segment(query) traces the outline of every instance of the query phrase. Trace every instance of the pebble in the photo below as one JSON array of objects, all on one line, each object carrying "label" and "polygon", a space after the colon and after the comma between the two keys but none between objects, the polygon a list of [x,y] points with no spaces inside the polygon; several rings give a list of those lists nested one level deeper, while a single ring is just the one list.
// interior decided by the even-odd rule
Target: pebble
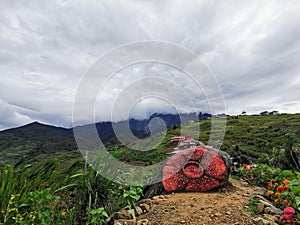
[{"label": "pebble", "polygon": [[281,209],[273,207],[267,207],[264,209],[264,213],[274,215],[279,215],[283,214],[283,211]]},{"label": "pebble", "polygon": [[260,217],[256,217],[258,218],[254,218],[253,221],[254,224],[263,225],[270,225],[271,224],[270,221],[268,221]]},{"label": "pebble", "polygon": [[114,221],[114,225],[135,225],[135,223],[136,225],[135,220],[130,220],[122,219],[118,219],[120,220],[116,220]]},{"label": "pebble", "polygon": [[143,211],[145,213],[149,211],[150,210],[150,206],[148,204],[144,203],[140,204],[139,206]]},{"label": "pebble", "polygon": [[249,184],[247,182],[243,181],[240,183],[244,186],[248,186]]},{"label": "pebble", "polygon": [[152,199],[155,200],[165,200],[166,199],[165,196],[161,195],[157,196],[153,196]]},{"label": "pebble", "polygon": [[150,225],[150,223],[148,219],[145,219],[137,221],[137,224],[135,225]]},{"label": "pebble", "polygon": [[139,215],[143,214],[143,210],[138,206],[135,206],[135,211],[137,215]]},{"label": "pebble", "polygon": [[263,217],[265,219],[272,222],[276,222],[278,219],[276,216],[267,214],[264,214]]}]

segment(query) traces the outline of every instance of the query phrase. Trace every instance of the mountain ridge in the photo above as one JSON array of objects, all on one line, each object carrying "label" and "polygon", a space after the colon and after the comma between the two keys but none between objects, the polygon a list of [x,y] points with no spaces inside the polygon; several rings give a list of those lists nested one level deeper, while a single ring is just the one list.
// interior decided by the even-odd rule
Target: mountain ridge
[{"label": "mountain ridge", "polygon": [[[115,128],[123,130],[128,123],[132,132],[136,137],[141,138],[147,137],[150,134],[149,123],[152,119],[158,117],[165,121],[166,125],[166,128],[183,123],[187,122],[193,118],[198,120],[201,118],[209,117],[210,114],[201,114],[183,114],[179,115],[167,114],[153,114],[147,119],[142,120],[132,119],[126,121],[112,122],[99,122],[95,124],[88,124],[70,128],[66,128],[42,123],[35,121],[18,127],[0,131],[0,166],[4,165],[8,163],[17,164],[23,161],[29,162],[33,161],[39,155],[44,155],[46,156],[68,151],[79,150],[74,135],[74,129],[79,129],[83,133],[84,133],[87,139],[89,138],[91,127],[95,126],[101,141],[109,145],[120,144],[120,143],[114,131]],[[155,129],[155,133],[162,131],[161,129]]]},{"label": "mountain ridge", "polygon": [[[279,150],[283,148],[289,148],[290,143],[296,143],[300,136],[300,114],[278,114],[280,115],[258,116],[227,116],[226,123],[226,130],[221,149],[234,157],[239,157],[246,162],[257,159],[261,162],[265,162],[276,155]],[[49,125],[44,125],[36,122],[17,128],[11,129],[4,131],[0,131],[0,167],[7,164],[16,164],[22,162],[29,162],[33,161],[38,157],[46,157],[61,153],[75,152],[80,156],[77,144],[73,134],[73,129],[57,127]],[[122,148],[127,160],[131,160],[133,154],[139,155],[139,153],[129,150],[126,143],[120,143],[119,139],[114,132],[113,125],[120,129],[120,135],[127,135],[128,129],[124,130],[124,120],[123,122],[114,124],[109,122],[104,122],[96,124],[97,130],[102,142],[108,149],[112,149],[116,147]],[[205,143],[209,140],[211,128],[211,119],[203,119],[198,122],[185,123],[184,129],[188,130],[191,135]],[[142,138],[149,136],[149,131],[159,132],[160,126],[154,127],[159,129],[149,129],[147,125],[147,121],[130,121],[134,124],[131,127],[135,137]],[[178,123],[178,117],[174,116],[169,116],[169,121],[166,122],[169,128],[165,139],[180,134],[182,128]],[[83,126],[81,131],[88,139],[91,135],[89,126],[93,126],[95,130],[95,124],[93,124]],[[277,162],[286,165],[279,156]],[[166,141],[159,146],[164,149]],[[190,118],[187,116],[184,121],[189,122]],[[141,146],[137,143],[137,149]],[[126,141],[131,141],[126,137]],[[161,115],[162,118],[167,115]],[[201,128],[199,133],[199,126]]]}]

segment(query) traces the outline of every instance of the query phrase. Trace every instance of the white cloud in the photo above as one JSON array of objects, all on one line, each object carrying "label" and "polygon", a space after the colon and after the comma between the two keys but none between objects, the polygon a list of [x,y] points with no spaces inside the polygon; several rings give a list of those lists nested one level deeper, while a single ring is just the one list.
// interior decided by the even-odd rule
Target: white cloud
[{"label": "white cloud", "polygon": [[[12,1],[0,1],[1,12],[0,17],[0,82],[1,116],[0,129],[16,126],[35,120],[47,123],[65,126],[71,126],[73,100],[80,80],[87,69],[97,58],[118,45],[141,40],[159,40],[180,44],[198,54],[214,72],[221,85],[227,107],[228,113],[237,113],[245,109],[262,110],[272,108],[285,112],[299,112],[300,98],[299,85],[300,63],[300,36],[299,15],[300,5],[297,0],[287,1],[213,1],[209,0],[199,1],[194,0],[190,1],[177,0],[160,2],[131,0],[127,1],[108,0],[102,1],[34,1]],[[183,74],[159,65],[151,66],[147,65],[128,68],[115,75],[107,91],[102,109],[106,109],[121,90],[144,73],[159,73],[172,79],[181,79],[181,84],[189,90],[189,95],[201,102],[202,109],[208,108],[203,94],[198,92],[187,79],[182,79]],[[143,107],[145,115],[149,111],[154,111],[152,99]],[[162,112],[169,111],[159,102],[155,102]],[[179,102],[179,108],[186,110],[185,102]],[[103,110],[101,116],[105,119],[110,116]]]},{"label": "white cloud", "polygon": [[4,129],[8,127],[13,127],[18,126],[21,124],[23,124],[31,122],[31,119],[27,116],[26,116],[19,112],[20,108],[19,110],[18,107],[11,105],[10,105],[6,102],[0,99],[0,115],[1,119],[0,130]]}]

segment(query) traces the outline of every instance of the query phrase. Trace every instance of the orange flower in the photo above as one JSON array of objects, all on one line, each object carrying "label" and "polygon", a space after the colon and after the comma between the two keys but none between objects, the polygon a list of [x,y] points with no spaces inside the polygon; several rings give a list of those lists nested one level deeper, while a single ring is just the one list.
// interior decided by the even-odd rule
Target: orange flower
[{"label": "orange flower", "polygon": [[278,192],[276,192],[275,195],[278,199],[280,197],[280,193]]},{"label": "orange flower", "polygon": [[267,195],[273,195],[274,193],[274,191],[270,190],[269,189],[267,193],[269,194]]},{"label": "orange flower", "polygon": [[286,186],[284,186],[284,191],[288,191],[290,189]]},{"label": "orange flower", "polygon": [[267,182],[267,187],[272,187],[272,182]]},{"label": "orange flower", "polygon": [[290,184],[291,181],[286,179],[287,180],[282,181],[282,183],[286,185],[289,184]]},{"label": "orange flower", "polygon": [[279,199],[278,198],[274,200],[275,205],[276,204],[279,203]]},{"label": "orange flower", "polygon": [[280,192],[285,190],[285,186],[278,186],[277,190]]},{"label": "orange flower", "polygon": [[62,217],[65,217],[66,216],[66,212],[64,211],[62,211],[61,214]]}]

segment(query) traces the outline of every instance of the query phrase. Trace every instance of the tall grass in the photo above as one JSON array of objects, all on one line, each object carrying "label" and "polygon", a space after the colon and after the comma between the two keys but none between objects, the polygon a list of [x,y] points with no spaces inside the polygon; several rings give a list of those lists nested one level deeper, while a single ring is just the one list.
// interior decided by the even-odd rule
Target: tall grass
[{"label": "tall grass", "polygon": [[2,169],[1,173],[0,188],[0,202],[1,218],[0,216],[1,221],[6,221],[7,213],[9,204],[8,204],[11,197],[14,192],[15,186],[14,171],[12,166],[6,166]]}]

